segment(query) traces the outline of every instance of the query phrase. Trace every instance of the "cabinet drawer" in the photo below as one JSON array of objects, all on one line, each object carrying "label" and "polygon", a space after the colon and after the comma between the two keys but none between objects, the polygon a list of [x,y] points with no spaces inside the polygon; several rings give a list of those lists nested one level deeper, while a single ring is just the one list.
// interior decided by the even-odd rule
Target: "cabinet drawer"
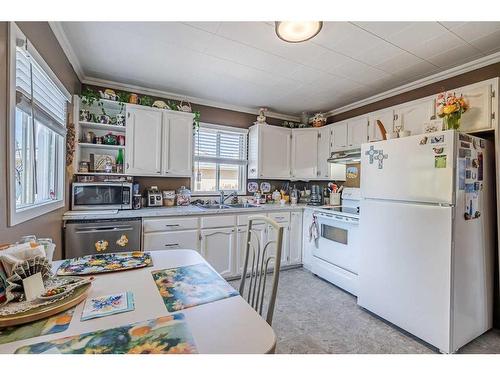
[{"label": "cabinet drawer", "polygon": [[143,247],[145,251],[163,250],[180,249],[190,249],[199,250],[199,238],[198,230],[187,230],[164,232],[144,233],[144,243]]},{"label": "cabinet drawer", "polygon": [[[262,216],[266,216],[266,214],[265,213],[255,212],[254,213],[239,215],[237,217],[237,225],[240,226],[246,226],[248,225],[249,217],[252,216],[258,216],[258,215]],[[254,224],[256,223],[254,220]]]},{"label": "cabinet drawer", "polygon": [[268,214],[268,217],[274,220],[279,223],[288,223],[290,220],[290,212],[272,212]]},{"label": "cabinet drawer", "polygon": [[219,216],[205,216],[201,217],[201,228],[215,228],[224,227],[235,226],[236,220],[236,216],[234,215],[223,215]]},{"label": "cabinet drawer", "polygon": [[175,218],[170,218],[148,219],[144,219],[143,224],[143,229],[144,233],[163,231],[170,231],[190,229],[198,229],[198,218],[194,217],[182,218],[177,217]]}]

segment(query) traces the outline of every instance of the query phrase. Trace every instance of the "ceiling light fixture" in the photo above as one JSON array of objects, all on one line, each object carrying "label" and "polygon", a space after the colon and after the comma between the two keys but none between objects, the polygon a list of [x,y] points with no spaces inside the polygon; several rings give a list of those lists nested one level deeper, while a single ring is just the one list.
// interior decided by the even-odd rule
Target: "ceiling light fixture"
[{"label": "ceiling light fixture", "polygon": [[278,37],[283,40],[290,43],[297,43],[309,40],[314,37],[319,33],[322,28],[323,22],[321,21],[275,21],[275,31]]}]

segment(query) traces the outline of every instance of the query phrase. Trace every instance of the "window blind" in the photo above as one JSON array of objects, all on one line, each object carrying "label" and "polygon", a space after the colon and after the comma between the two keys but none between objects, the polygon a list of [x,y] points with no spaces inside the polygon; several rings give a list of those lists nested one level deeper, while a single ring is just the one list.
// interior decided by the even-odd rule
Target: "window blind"
[{"label": "window blind", "polygon": [[52,121],[49,121],[56,127],[65,128],[66,118],[66,106],[67,100],[65,96],[43,70],[29,55],[23,48],[16,47],[16,91],[24,96],[39,112],[43,112],[45,117],[50,117]]},{"label": "window blind", "polygon": [[234,164],[243,165],[247,163],[246,156],[246,133],[226,131],[204,127],[200,127],[196,133],[194,138],[195,160],[208,162]]}]

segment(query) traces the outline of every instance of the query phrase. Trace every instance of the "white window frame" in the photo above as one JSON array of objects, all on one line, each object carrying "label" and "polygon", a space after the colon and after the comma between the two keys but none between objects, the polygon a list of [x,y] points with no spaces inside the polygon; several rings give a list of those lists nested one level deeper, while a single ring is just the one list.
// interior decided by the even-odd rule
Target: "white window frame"
[{"label": "white window frame", "polygon": [[[55,172],[57,176],[57,190],[58,196],[56,200],[31,205],[18,209],[16,206],[16,187],[15,164],[16,93],[16,46],[18,42],[27,41],[26,37],[14,22],[9,22],[9,41],[8,70],[9,74],[8,87],[8,116],[9,124],[7,128],[7,136],[8,142],[7,153],[7,157],[9,169],[8,176],[8,210],[9,214],[8,221],[9,226],[13,226],[61,208],[65,207],[65,178],[66,170],[65,166],[66,148],[66,137],[63,136],[61,151],[57,153],[57,168]],[[27,49],[30,56],[45,72],[66,98],[69,103],[71,102],[71,95],[63,85],[41,56],[32,45],[28,42]]]},{"label": "white window frame", "polygon": [[[248,129],[244,129],[235,127],[228,126],[209,123],[199,123],[200,128],[206,128],[223,131],[243,134],[244,143],[243,145],[244,149],[245,161],[241,168],[242,172],[239,177],[239,183],[240,189],[236,191],[238,195],[246,195],[247,175],[248,153]],[[218,196],[220,192],[207,191],[209,192],[195,191],[196,177],[196,165],[197,161],[195,140],[197,129],[193,133],[193,174],[191,180],[191,190],[193,196]],[[231,164],[231,161],[227,159],[220,159],[220,161],[211,159],[210,162],[215,162],[218,164]]]}]

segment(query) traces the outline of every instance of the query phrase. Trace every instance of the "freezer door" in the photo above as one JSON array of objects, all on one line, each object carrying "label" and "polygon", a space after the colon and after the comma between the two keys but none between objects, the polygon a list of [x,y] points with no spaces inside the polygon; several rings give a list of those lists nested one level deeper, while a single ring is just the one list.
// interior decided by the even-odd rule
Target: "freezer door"
[{"label": "freezer door", "polygon": [[368,200],[361,200],[360,234],[361,238],[359,278],[358,304],[363,307],[445,352],[450,352],[451,254],[452,232],[452,207],[441,207],[436,205],[414,204]]},{"label": "freezer door", "polygon": [[445,131],[365,144],[362,145],[361,156],[361,193],[364,198],[386,199],[402,201],[453,204],[454,196],[454,188],[453,179],[455,159],[455,147],[456,131]]},{"label": "freezer door", "polygon": [[[454,226],[455,239],[454,244],[453,271],[453,351],[458,349],[491,328],[493,323],[494,263],[496,247],[496,228],[494,224],[496,219],[495,200],[495,186],[494,182],[495,174],[493,149],[487,141],[482,148],[479,139],[472,138],[475,142],[468,142],[467,138],[460,141],[460,148],[470,151],[470,166],[466,158],[460,160],[457,174],[456,211]],[[470,175],[464,176],[466,170],[470,171]],[[480,213],[479,217],[475,217],[476,212]]]}]

